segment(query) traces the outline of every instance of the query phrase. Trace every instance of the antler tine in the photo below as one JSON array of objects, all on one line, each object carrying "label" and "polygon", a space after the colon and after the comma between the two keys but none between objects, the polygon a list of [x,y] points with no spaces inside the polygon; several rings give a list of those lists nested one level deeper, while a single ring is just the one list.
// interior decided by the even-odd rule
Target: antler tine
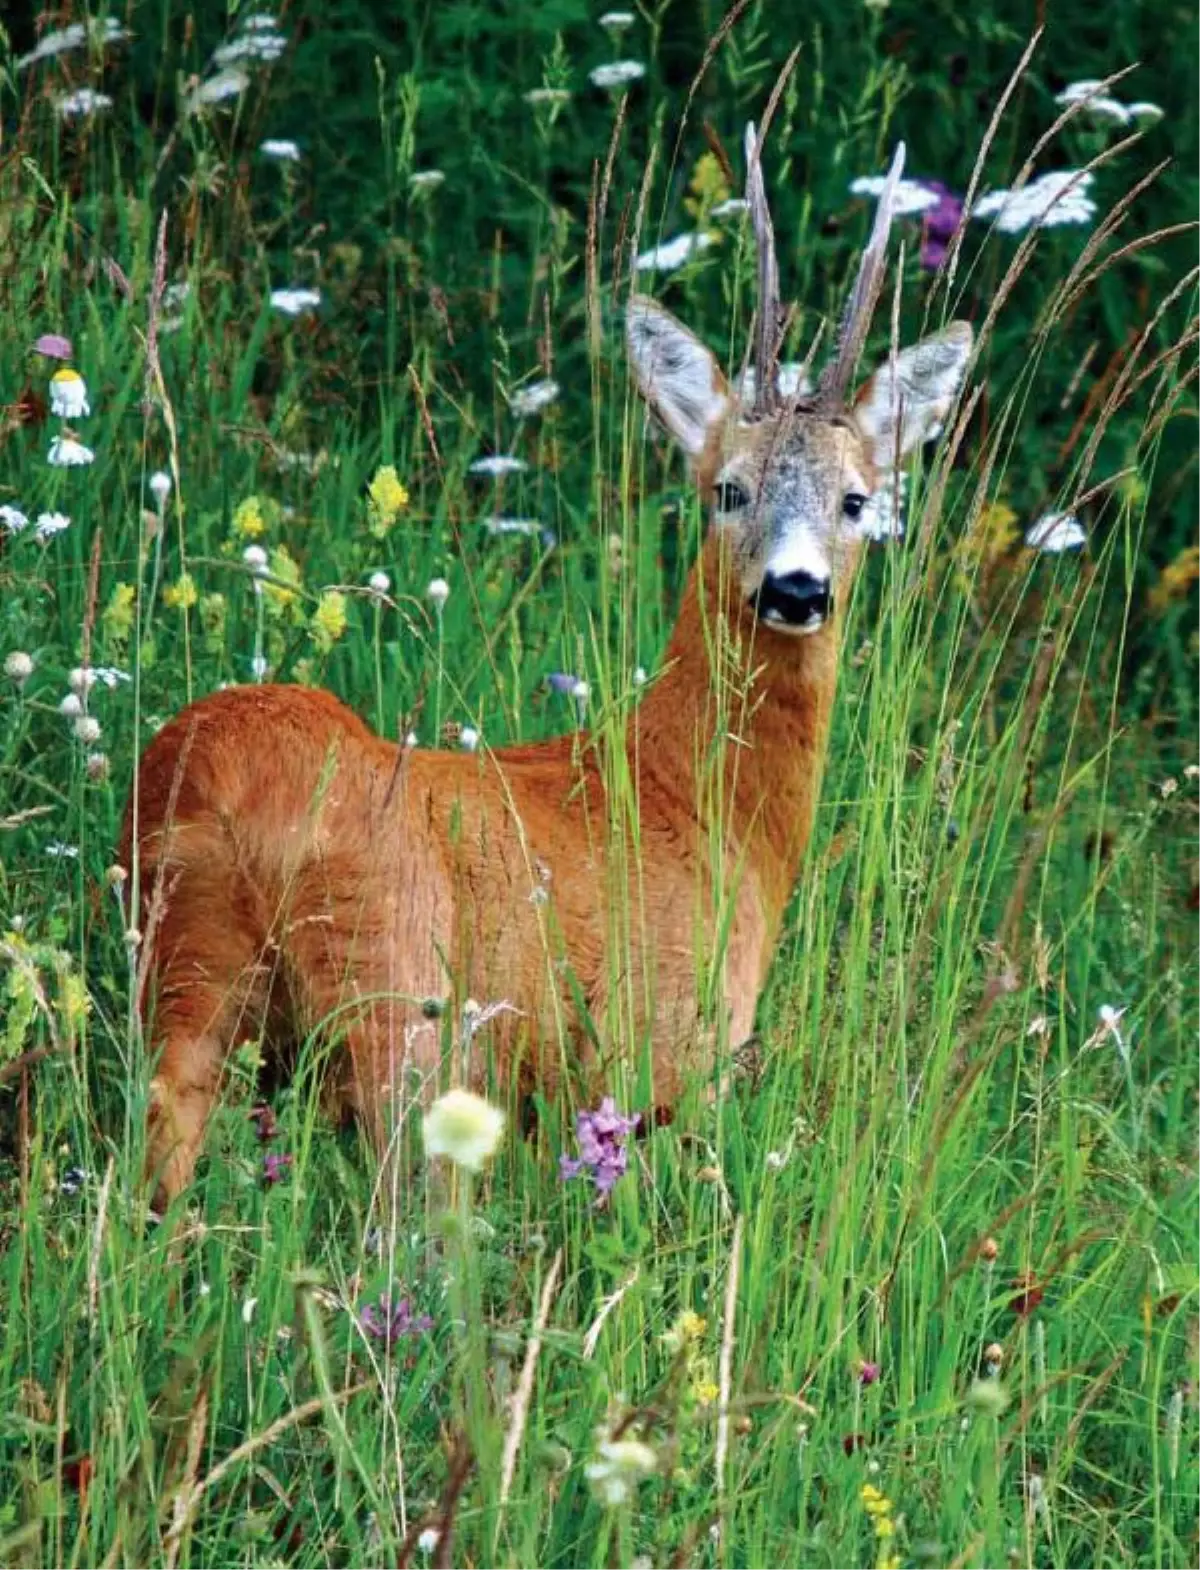
[{"label": "antler tine", "polygon": [[821,378],[820,395],[825,403],[839,404],[844,401],[860,356],[884,279],[887,247],[896,189],[901,177],[905,160],[905,144],[901,141],[897,147],[877,205],[873,228],[860,262],[858,273],[843,316],[834,357]]},{"label": "antler tine", "polygon": [[781,327],[780,287],[773,228],[766,195],[761,164],[761,148],[753,122],[747,125],[745,134],[746,178],[746,196],[755,237],[758,266],[758,296],[754,339],[755,411],[765,413],[773,411],[778,402],[776,358]]}]

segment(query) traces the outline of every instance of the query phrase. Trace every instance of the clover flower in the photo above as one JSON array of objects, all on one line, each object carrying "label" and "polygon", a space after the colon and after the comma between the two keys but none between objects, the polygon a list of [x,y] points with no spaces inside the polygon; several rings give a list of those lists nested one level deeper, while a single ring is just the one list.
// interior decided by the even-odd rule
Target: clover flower
[{"label": "clover flower", "polygon": [[624,1506],[634,1494],[637,1484],[657,1470],[658,1456],[650,1445],[637,1438],[611,1438],[601,1432],[594,1457],[585,1467],[585,1474],[601,1502],[610,1507]]},{"label": "clover flower", "polygon": [[589,80],[596,86],[603,89],[614,89],[628,86],[642,79],[646,73],[646,67],[643,63],[632,60],[625,60],[602,65],[589,72]]},{"label": "clover flower", "polygon": [[172,488],[172,481],[171,476],[167,471],[159,470],[151,474],[148,481],[148,486],[158,511],[162,513]]},{"label": "clover flower", "polygon": [[425,1314],[414,1315],[408,1298],[400,1298],[394,1304],[389,1293],[383,1293],[375,1304],[365,1305],[358,1314],[359,1325],[367,1335],[381,1342],[389,1349],[402,1339],[429,1331],[433,1325],[431,1317]]},{"label": "clover flower", "polygon": [[509,397],[510,406],[515,414],[521,418],[531,417],[541,412],[555,402],[560,394],[559,384],[552,379],[547,378],[516,389]]},{"label": "clover flower", "polygon": [[1081,548],[1087,543],[1087,534],[1076,518],[1068,513],[1048,513],[1038,520],[1026,531],[1024,538],[1027,546],[1042,553],[1057,554]]},{"label": "clover flower", "polygon": [[73,347],[70,339],[60,334],[46,333],[39,336],[32,345],[33,351],[47,358],[68,361],[73,357]]},{"label": "clover flower", "polygon": [[858,1376],[860,1385],[865,1388],[875,1384],[879,1379],[881,1371],[880,1366],[877,1362],[863,1360],[860,1364]]},{"label": "clover flower", "polygon": [[83,700],[77,692],[71,690],[63,697],[58,706],[60,714],[66,719],[73,720],[84,712]]},{"label": "clover flower", "polygon": [[1090,171],[1061,170],[1048,172],[1019,190],[997,190],[979,198],[971,211],[971,218],[992,219],[1000,233],[1017,234],[1031,228],[1090,222],[1096,214],[1096,203],[1087,193],[1095,178]]},{"label": "clover flower", "polygon": [[429,582],[426,589],[426,595],[439,615],[443,610],[450,596],[450,586],[444,578],[436,577]]},{"label": "clover flower", "polygon": [[628,1137],[639,1126],[640,1114],[627,1117],[617,1112],[613,1097],[604,1097],[595,1112],[581,1111],[576,1116],[576,1134],[579,1150],[579,1157],[560,1156],[560,1177],[566,1180],[585,1173],[590,1177],[598,1194],[606,1195],[628,1168]]},{"label": "clover flower", "polygon": [[76,739],[85,746],[92,746],[100,739],[101,733],[100,722],[92,716],[87,714],[82,714],[74,719],[72,728]]},{"label": "clover flower", "polygon": [[505,535],[518,535],[532,537],[539,535],[540,526],[536,520],[492,515],[482,520],[483,528],[490,534],[498,536]]},{"label": "clover flower", "polygon": [[295,287],[272,289],[270,296],[270,303],[273,308],[290,317],[296,318],[319,306],[322,298],[320,290],[315,288]]},{"label": "clover flower", "polygon": [[715,243],[714,236],[704,231],[684,233],[651,248],[637,256],[634,264],[636,271],[652,271],[667,272],[676,271],[692,258]]},{"label": "clover flower", "polygon": [[391,588],[391,581],[389,575],[385,572],[381,570],[372,573],[369,578],[368,586],[373,595],[382,597],[388,594]]},{"label": "clover flower", "polygon": [[91,413],[86,383],[78,371],[65,366],[54,373],[50,381],[51,414],[64,419],[74,419],[89,415]]},{"label": "clover flower", "polygon": [[94,451],[70,436],[54,437],[47,454],[47,460],[50,465],[56,467],[73,467],[90,465],[95,459]]},{"label": "clover flower", "polygon": [[456,1165],[476,1173],[497,1149],[505,1124],[505,1114],[480,1097],[462,1088],[451,1090],[434,1102],[423,1118],[423,1135],[427,1157],[446,1156]]}]

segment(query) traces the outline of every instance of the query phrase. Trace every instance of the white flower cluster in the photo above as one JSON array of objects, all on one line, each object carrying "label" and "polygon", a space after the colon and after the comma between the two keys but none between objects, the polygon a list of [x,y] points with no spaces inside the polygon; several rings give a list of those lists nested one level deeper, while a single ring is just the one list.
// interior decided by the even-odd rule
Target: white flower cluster
[{"label": "white flower cluster", "polygon": [[[900,179],[895,189],[892,208],[893,216],[900,217],[917,215],[937,205],[940,199],[937,193],[918,180]],[[858,177],[850,183],[849,189],[852,194],[878,199],[886,185],[885,176]]]},{"label": "white flower cluster", "polygon": [[77,23],[46,33],[32,51],[17,59],[14,67],[19,71],[42,60],[55,57],[85,47],[91,42],[94,47],[100,48],[126,40],[130,36],[127,30],[112,18],[105,18],[103,22]]},{"label": "white flower cluster", "polygon": [[320,306],[322,296],[319,289],[302,287],[289,287],[272,290],[270,297],[271,307],[292,318],[298,317]]},{"label": "white flower cluster", "polygon": [[1043,553],[1058,554],[1082,548],[1087,542],[1087,535],[1077,518],[1068,513],[1048,513],[1031,525],[1025,535],[1025,544],[1030,548]]},{"label": "white flower cluster", "polygon": [[559,383],[548,378],[528,384],[513,391],[509,397],[509,403],[514,413],[521,418],[527,418],[539,414],[556,401],[560,394]]},{"label": "white flower cluster", "polygon": [[32,537],[43,543],[70,527],[70,517],[59,512],[43,512],[31,523],[27,515],[18,508],[9,504],[0,505],[0,525],[11,537],[21,534],[27,529],[31,529]]},{"label": "white flower cluster", "polygon": [[975,203],[970,216],[976,219],[993,219],[999,232],[1016,234],[1032,228],[1091,222],[1097,210],[1096,203],[1088,194],[1094,176],[1088,171],[1063,170],[1049,172],[1015,190],[999,190],[988,193]]},{"label": "white flower cluster", "polygon": [[1126,104],[1103,91],[1103,84],[1100,80],[1088,79],[1069,84],[1053,101],[1062,108],[1082,103],[1082,112],[1099,121],[1120,126],[1141,122],[1151,123],[1164,117],[1164,110],[1154,102],[1142,101]]},{"label": "white flower cluster", "polygon": [[113,101],[108,94],[84,87],[57,98],[55,107],[62,120],[68,121],[78,118],[86,118],[112,107]]},{"label": "white flower cluster", "polygon": [[638,61],[626,60],[599,66],[589,73],[589,79],[595,86],[605,89],[614,89],[628,86],[642,79],[646,73],[646,66]]},{"label": "white flower cluster", "polygon": [[637,271],[650,271],[667,272],[676,271],[696,255],[709,248],[714,242],[714,237],[706,232],[698,231],[682,234],[651,248],[637,256],[634,266]]}]

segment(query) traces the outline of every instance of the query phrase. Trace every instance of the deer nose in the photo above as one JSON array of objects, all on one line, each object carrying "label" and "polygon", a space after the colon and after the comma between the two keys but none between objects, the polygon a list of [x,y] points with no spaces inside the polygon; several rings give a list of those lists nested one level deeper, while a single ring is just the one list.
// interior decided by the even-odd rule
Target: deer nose
[{"label": "deer nose", "polygon": [[753,600],[758,617],[769,624],[801,631],[815,631],[830,617],[833,605],[831,582],[828,578],[819,578],[803,570],[777,575],[768,570]]}]

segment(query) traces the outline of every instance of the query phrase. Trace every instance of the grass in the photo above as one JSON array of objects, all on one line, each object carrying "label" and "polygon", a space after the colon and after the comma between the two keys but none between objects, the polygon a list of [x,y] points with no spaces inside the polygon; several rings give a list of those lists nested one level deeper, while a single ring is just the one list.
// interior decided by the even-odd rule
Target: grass
[{"label": "grass", "polygon": [[[278,1131],[264,1144],[257,1044],[240,1045],[175,1242],[148,1222],[138,1177],[149,1062],[129,1010],[135,957],[108,874],[136,755],[159,721],[222,682],[273,676],[328,684],[384,732],[446,745],[468,723],[491,745],[570,729],[577,700],[546,688],[551,670],[587,677],[590,718],[609,736],[660,656],[702,523],[677,465],[633,410],[615,328],[630,227],[642,212],[644,244],[692,225],[718,182],[701,121],[731,150],[794,40],[805,48],[767,149],[786,288],[803,302],[795,349],[837,301],[866,221],[844,188],[905,134],[912,168],[962,188],[1025,39],[1001,15],[817,7],[796,40],[748,6],[683,113],[716,13],[649,12],[618,42],[565,0],[532,13],[407,5],[389,26],[352,4],[288,14],[289,50],[227,109],[181,118],[176,105],[221,38],[215,15],[133,7],[129,45],[7,70],[0,100],[13,136],[0,155],[3,404],[0,503],[71,516],[60,535],[0,537],[0,653],[29,652],[34,673],[0,698],[0,1303],[0,1560],[7,1564],[421,1563],[1179,1566],[1196,1562],[1196,673],[1193,238],[1169,231],[1194,212],[1195,94],[1150,7],[1050,33],[1017,85],[988,154],[984,186],[1006,183],[1053,120],[1058,86],[1148,59],[1120,96],[1161,98],[1169,119],[1097,169],[1097,224],[1022,241],[968,225],[955,284],[919,272],[916,226],[906,225],[902,337],[954,310],[987,327],[970,418],[914,486],[907,545],[870,554],[851,613],[822,804],[745,1073],[716,1104],[690,1097],[673,1124],[638,1141],[606,1207],[556,1166],[575,1147],[569,1091],[444,1206],[418,1179],[405,1212],[387,1220],[365,1151],[321,1116],[315,1041],[270,1102]],[[714,343],[740,354],[752,260],[736,231],[655,290]],[[74,427],[97,455],[87,469],[48,468],[47,363],[29,345],[46,331],[69,334],[93,407]],[[609,1506],[587,1476],[603,1432],[652,1446],[655,1469]],[[133,678],[89,697],[102,737],[84,747],[58,710],[70,670],[90,659]],[[1023,549],[1024,524],[1055,505],[1077,507],[1090,535],[1080,556]],[[1057,133],[1037,167],[1080,166],[1115,143],[1080,117]],[[629,53],[651,67],[625,108],[584,82],[593,64]],[[1081,266],[1080,246],[1172,143],[1179,155]],[[361,1318],[387,1294],[432,1324],[387,1344]],[[63,125],[53,94],[91,81],[115,98],[108,114]],[[564,392],[545,414],[516,421],[504,393],[551,372]],[[316,283],[322,309],[291,321],[268,307],[267,288]],[[388,525],[365,489],[391,463],[409,496]],[[481,451],[515,451],[530,467],[496,485],[468,472]],[[164,283],[190,282],[187,301],[154,305],[159,213],[166,213]],[[296,169],[254,156],[261,137],[304,137]],[[520,98],[540,83],[575,89],[558,112]],[[271,553],[262,596],[242,556],[250,543]],[[532,535],[487,532],[492,514],[535,520]],[[160,468],[174,477],[160,517],[146,482]],[[437,165],[446,184],[412,193],[410,171]],[[264,1150],[292,1158],[277,1183],[265,1180]],[[451,585],[440,615],[424,593],[435,576]]]}]

